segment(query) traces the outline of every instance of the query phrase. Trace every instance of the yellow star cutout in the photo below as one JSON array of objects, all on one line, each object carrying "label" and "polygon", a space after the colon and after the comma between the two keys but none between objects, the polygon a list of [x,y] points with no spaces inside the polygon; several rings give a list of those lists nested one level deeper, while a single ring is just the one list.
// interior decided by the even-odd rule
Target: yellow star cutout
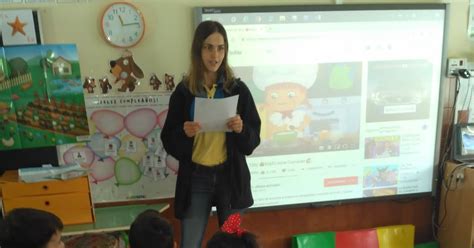
[{"label": "yellow star cutout", "polygon": [[12,31],[12,36],[13,36],[18,32],[23,33],[21,34],[26,35],[25,31],[23,29],[24,26],[28,24],[20,22],[19,18],[17,15],[16,18],[14,22],[8,22],[8,26],[9,25],[11,26],[13,30]]}]

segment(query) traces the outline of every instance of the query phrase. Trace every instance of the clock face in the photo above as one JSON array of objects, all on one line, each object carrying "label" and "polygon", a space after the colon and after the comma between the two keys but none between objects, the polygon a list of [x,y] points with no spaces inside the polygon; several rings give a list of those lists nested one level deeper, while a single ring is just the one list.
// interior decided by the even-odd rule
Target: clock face
[{"label": "clock face", "polygon": [[134,46],[142,39],[145,29],[145,24],[143,16],[140,10],[130,3],[121,2],[111,4],[107,7],[102,16],[101,25],[103,34],[107,42],[115,46],[125,48]]}]

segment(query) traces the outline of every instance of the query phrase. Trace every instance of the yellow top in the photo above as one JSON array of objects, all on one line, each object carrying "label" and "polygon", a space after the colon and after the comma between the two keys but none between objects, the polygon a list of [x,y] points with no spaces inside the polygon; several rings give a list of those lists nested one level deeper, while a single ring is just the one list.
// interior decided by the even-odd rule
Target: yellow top
[{"label": "yellow top", "polygon": [[[194,141],[192,157],[192,161],[195,163],[206,166],[213,166],[221,164],[227,160],[226,139],[225,132],[201,132],[195,135]],[[205,87],[209,99],[212,99],[215,95],[217,84],[214,84],[211,89]]]}]

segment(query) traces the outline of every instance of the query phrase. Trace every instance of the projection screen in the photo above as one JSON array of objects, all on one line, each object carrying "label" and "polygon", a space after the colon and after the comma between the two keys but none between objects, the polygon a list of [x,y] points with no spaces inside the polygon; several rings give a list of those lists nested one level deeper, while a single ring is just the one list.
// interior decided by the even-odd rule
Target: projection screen
[{"label": "projection screen", "polygon": [[262,120],[261,144],[248,159],[252,180],[252,187],[256,208],[303,204],[321,204],[337,201],[431,193],[433,189],[433,177],[439,154],[440,118],[440,92],[444,58],[443,51],[447,9],[445,4],[396,4],[392,5],[333,5],[230,7],[204,7],[195,9],[196,25],[203,20],[217,20],[226,28],[229,41],[229,61],[234,73],[244,81],[251,90]]}]

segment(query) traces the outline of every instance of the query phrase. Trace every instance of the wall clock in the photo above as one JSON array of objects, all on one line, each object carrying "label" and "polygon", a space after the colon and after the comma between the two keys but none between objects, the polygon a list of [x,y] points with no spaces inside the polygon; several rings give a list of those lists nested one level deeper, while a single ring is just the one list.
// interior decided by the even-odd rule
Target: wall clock
[{"label": "wall clock", "polygon": [[144,35],[145,29],[145,23],[144,18],[140,10],[135,6],[126,2],[116,2],[107,6],[102,15],[101,20],[101,27],[104,38],[110,44],[117,47],[126,48],[134,46],[140,42]]}]

